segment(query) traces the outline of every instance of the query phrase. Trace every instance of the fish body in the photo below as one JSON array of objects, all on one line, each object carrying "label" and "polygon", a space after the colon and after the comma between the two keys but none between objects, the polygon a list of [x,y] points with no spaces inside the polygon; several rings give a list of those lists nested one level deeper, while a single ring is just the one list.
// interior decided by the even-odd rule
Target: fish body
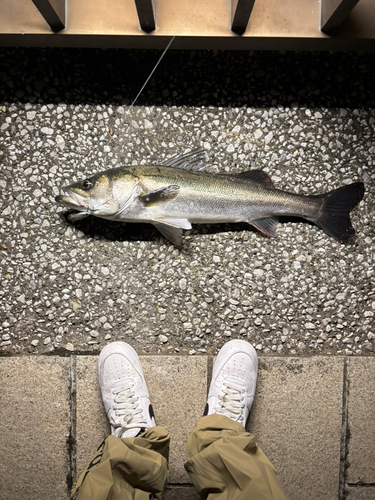
[{"label": "fish body", "polygon": [[152,223],[166,237],[176,245],[181,243],[182,229],[191,229],[191,223],[247,222],[269,236],[274,236],[279,216],[295,216],[304,218],[317,224],[328,234],[343,243],[349,242],[354,234],[348,213],[362,199],[364,192],[363,183],[355,183],[321,195],[304,196],[276,189],[268,175],[260,170],[253,170],[237,174],[214,174],[194,169],[202,163],[202,152],[194,151],[185,155],[179,155],[161,165],[122,167],[108,170],[65,188],[67,195],[56,196],[56,201],[79,212],[71,217],[76,220],[91,214],[105,219],[129,222],[143,222]]}]

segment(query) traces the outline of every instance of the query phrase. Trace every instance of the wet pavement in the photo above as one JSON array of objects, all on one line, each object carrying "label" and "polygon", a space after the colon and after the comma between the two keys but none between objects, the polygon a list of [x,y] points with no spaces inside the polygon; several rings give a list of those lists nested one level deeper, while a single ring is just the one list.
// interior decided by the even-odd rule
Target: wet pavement
[{"label": "wet pavement", "polygon": [[[161,52],[64,49],[0,49],[0,109],[0,243],[1,259],[0,350],[3,355],[26,354],[96,354],[108,341],[127,340],[139,353],[201,356],[215,353],[228,340],[241,337],[250,341],[260,354],[301,356],[320,355],[374,355],[375,334],[374,218],[375,150],[374,54],[169,51],[134,107],[129,107]],[[54,199],[63,185],[119,165],[156,164],[166,157],[200,146],[220,172],[238,172],[260,167],[270,175],[276,187],[304,194],[320,193],[362,179],[366,188],[365,198],[351,214],[357,240],[345,247],[327,236],[317,226],[298,220],[285,219],[278,225],[276,238],[268,239],[245,224],[197,225],[184,234],[182,249],[175,248],[150,225],[109,222],[91,217],[72,224]]]}]

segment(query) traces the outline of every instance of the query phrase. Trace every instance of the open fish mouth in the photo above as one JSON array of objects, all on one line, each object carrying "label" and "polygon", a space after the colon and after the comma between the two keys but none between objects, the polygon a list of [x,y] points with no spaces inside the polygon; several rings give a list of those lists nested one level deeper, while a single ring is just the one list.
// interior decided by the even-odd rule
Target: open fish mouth
[{"label": "open fish mouth", "polygon": [[82,197],[79,194],[75,193],[68,188],[65,188],[65,191],[69,194],[65,195],[59,195],[55,197],[55,201],[67,208],[72,209],[78,211],[68,215],[68,220],[75,221],[83,219],[90,215],[90,211],[88,202]]},{"label": "open fish mouth", "polygon": [[64,188],[68,195],[59,195],[55,197],[55,201],[64,206],[68,208],[80,211],[88,212],[88,204],[86,200],[78,195],[67,188]]}]

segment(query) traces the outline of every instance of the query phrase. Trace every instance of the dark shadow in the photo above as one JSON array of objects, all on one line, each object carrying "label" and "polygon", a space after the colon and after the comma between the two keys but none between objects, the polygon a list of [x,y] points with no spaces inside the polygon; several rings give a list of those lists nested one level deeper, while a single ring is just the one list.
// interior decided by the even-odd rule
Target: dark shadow
[{"label": "dark shadow", "polygon": [[[157,230],[152,224],[146,223],[127,223],[115,221],[110,221],[91,216],[79,221],[72,222],[68,219],[68,215],[74,211],[60,212],[60,217],[65,223],[79,231],[83,232],[88,237],[114,241],[163,241],[169,243]],[[228,232],[241,232],[246,231],[258,233],[260,237],[264,237],[260,232],[250,225],[245,223],[240,223],[194,224],[192,230],[188,232],[191,235],[213,235]],[[302,218],[296,217],[280,217],[280,224],[291,223],[304,223],[316,228],[314,224]]]},{"label": "dark shadow", "polygon": [[68,211],[64,213],[60,213],[60,217],[64,220],[65,223],[91,238],[96,238],[114,241],[155,241],[163,236],[150,224],[142,223],[126,223],[115,221],[110,221],[92,216],[86,218],[78,221],[70,221],[67,216],[71,213],[75,213],[72,211]]},{"label": "dark shadow", "polygon": [[[375,53],[315,52],[235,51],[185,51],[169,50],[137,102],[137,105],[194,106],[214,106],[239,107],[247,105],[253,107],[288,106],[293,105],[313,107],[350,107],[354,108],[374,106],[375,70]],[[0,48],[0,100],[7,102],[19,102],[87,104],[130,104],[135,97],[161,55],[161,51],[154,50],[39,48]]]}]

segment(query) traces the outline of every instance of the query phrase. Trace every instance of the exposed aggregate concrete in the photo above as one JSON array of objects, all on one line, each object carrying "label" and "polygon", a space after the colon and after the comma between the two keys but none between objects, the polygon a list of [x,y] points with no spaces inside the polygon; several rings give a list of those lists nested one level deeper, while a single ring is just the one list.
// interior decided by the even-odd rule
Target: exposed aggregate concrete
[{"label": "exposed aggregate concrete", "polygon": [[[121,339],[131,343],[141,353],[216,353],[227,339],[247,338],[261,353],[289,355],[327,354],[374,355],[375,338],[374,216],[375,152],[374,54],[169,52],[134,108],[128,107],[160,53],[155,52],[19,49],[0,50],[0,63],[3,70],[0,86],[0,167],[1,333],[0,350],[3,354],[97,352],[108,342]],[[194,226],[191,232],[185,232],[182,250],[172,246],[150,225],[114,223],[91,217],[71,224],[53,199],[62,186],[114,166],[156,163],[162,159],[198,146],[204,148],[218,171],[240,172],[252,168],[265,168],[278,188],[311,195],[362,179],[366,186],[365,198],[351,214],[357,237],[355,243],[344,247],[324,234],[320,229],[303,221],[285,220],[278,225],[276,238],[268,239],[245,224]]]}]

